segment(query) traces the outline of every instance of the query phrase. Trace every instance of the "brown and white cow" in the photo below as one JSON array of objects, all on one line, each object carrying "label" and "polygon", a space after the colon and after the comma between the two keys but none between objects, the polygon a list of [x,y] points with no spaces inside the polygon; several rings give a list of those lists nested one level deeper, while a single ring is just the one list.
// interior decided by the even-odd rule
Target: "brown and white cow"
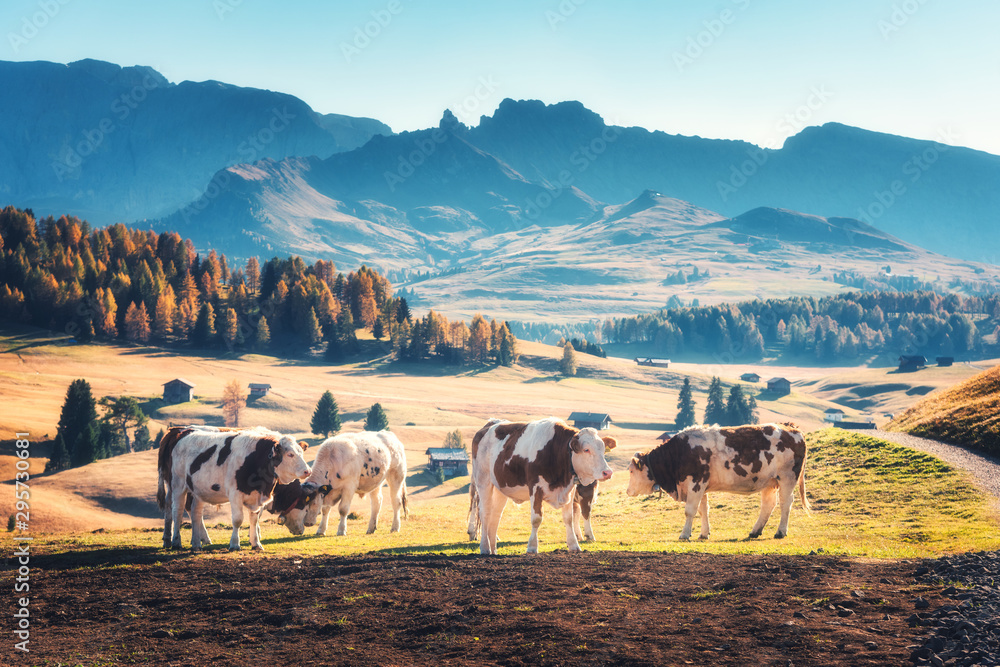
[{"label": "brown and white cow", "polygon": [[279,519],[294,535],[301,535],[306,527],[316,525],[317,515],[323,513],[316,535],[326,535],[330,512],[335,505],[339,505],[340,521],[336,535],[346,535],[346,524],[353,496],[370,494],[371,512],[367,533],[372,534],[376,530],[383,499],[383,486],[388,482],[393,510],[392,533],[400,530],[400,512],[407,516],[406,487],[407,462],[403,445],[393,432],[383,431],[335,435],[321,444],[313,464],[312,474],[301,486],[296,482],[289,486],[279,485],[270,511],[280,515]]},{"label": "brown and white cow", "polygon": [[748,537],[755,538],[759,536],[776,504],[780,499],[781,517],[775,539],[787,536],[789,515],[796,483],[804,509],[810,511],[805,492],[804,468],[807,452],[806,444],[801,432],[791,425],[767,424],[726,428],[703,426],[689,427],[648,453],[634,456],[629,467],[630,476],[627,494],[633,496],[661,491],[685,504],[686,523],[680,537],[681,541],[690,539],[694,517],[701,512],[701,539],[707,539],[710,535],[707,492],[722,491],[741,494],[761,493],[761,512]]},{"label": "brown and white cow", "polygon": [[472,472],[470,488],[469,536],[474,539],[481,525],[480,554],[497,554],[497,529],[509,498],[520,504],[530,500],[532,527],[526,553],[538,553],[537,532],[542,520],[542,505],[544,501],[562,510],[567,532],[567,547],[570,552],[579,552],[580,548],[574,525],[574,508],[572,497],[575,488],[610,479],[613,474],[605,458],[605,450],[616,447],[616,441],[609,437],[602,438],[594,428],[574,429],[555,417],[525,423],[513,423],[501,420],[491,420],[475,434],[472,444]]},{"label": "brown and white cow", "polygon": [[224,431],[174,427],[161,439],[158,457],[159,476],[157,498],[160,509],[164,511],[164,547],[181,548],[180,525],[190,495],[189,511],[192,521],[192,550],[200,550],[203,543],[209,543],[202,516],[204,505],[231,503],[233,529],[229,549],[233,551],[240,549],[239,530],[248,509],[251,547],[255,550],[262,550],[258,524],[259,513],[270,500],[277,482],[287,483],[309,476],[310,468],[303,458],[303,447],[291,437],[261,428],[238,431]]}]

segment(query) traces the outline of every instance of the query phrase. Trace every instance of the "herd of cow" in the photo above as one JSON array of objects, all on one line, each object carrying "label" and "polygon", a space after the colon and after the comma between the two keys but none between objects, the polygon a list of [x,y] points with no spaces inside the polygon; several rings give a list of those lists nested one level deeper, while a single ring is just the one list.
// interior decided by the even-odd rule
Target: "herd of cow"
[{"label": "herd of cow", "polygon": [[[340,520],[337,535],[344,535],[353,495],[370,496],[371,510],[368,533],[375,532],[383,499],[383,486],[388,482],[393,508],[392,532],[400,530],[401,515],[407,515],[406,486],[407,464],[402,442],[390,431],[334,435],[322,443],[311,467],[303,457],[307,444],[264,428],[238,429],[193,426],[171,428],[159,442],[157,502],[164,513],[163,548],[181,548],[180,528],[185,509],[191,518],[193,551],[211,543],[203,518],[204,505],[231,504],[233,527],[229,550],[240,550],[239,531],[248,513],[250,546],[261,551],[259,519],[265,507],[296,536],[319,521],[317,535],[325,535],[331,508],[338,505]],[[580,541],[595,539],[589,516],[600,483],[613,477],[605,453],[618,443],[592,428],[574,429],[555,417],[526,423],[492,419],[473,436],[468,531],[470,541],[479,538],[481,554],[497,554],[497,530],[508,500],[530,503],[531,529],[526,552],[537,554],[543,502],[562,510],[569,552],[580,552]],[[686,522],[679,539],[690,540],[694,518],[701,514],[701,540],[710,537],[707,492],[761,493],[761,511],[749,537],[758,538],[775,506],[780,503],[780,520],[775,539],[787,535],[789,515],[796,485],[804,508],[808,511],[804,475],[806,444],[801,432],[791,425],[767,424],[726,428],[704,426],[687,428],[650,452],[634,455],[629,464],[628,496],[661,492],[685,504]]]}]

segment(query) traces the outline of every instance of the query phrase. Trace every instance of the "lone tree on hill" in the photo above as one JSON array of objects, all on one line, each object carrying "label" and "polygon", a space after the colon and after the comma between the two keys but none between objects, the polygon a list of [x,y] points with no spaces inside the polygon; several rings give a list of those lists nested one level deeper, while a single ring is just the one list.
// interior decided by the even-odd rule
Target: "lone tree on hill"
[{"label": "lone tree on hill", "polygon": [[387,430],[389,425],[387,417],[380,403],[376,403],[371,406],[367,413],[364,428],[365,431],[376,431]]},{"label": "lone tree on hill", "polygon": [[239,427],[241,411],[246,406],[246,397],[243,393],[241,384],[238,380],[233,379],[225,386],[222,401],[222,406],[225,425],[231,427]]},{"label": "lone tree on hill", "polygon": [[713,377],[709,389],[705,412],[704,423],[708,425],[715,425],[713,424],[725,425],[728,420],[728,414],[726,408],[722,384],[718,377]]},{"label": "lone tree on hill", "polygon": [[[108,396],[101,399],[100,403],[107,410],[102,420],[115,432],[121,437],[127,452],[131,453],[135,451],[133,444],[129,437],[128,428],[137,428],[144,425],[148,422],[148,417],[144,414],[135,398],[130,396],[120,396],[115,398]],[[145,435],[148,441],[148,429]]]},{"label": "lone tree on hill", "polygon": [[679,397],[677,405],[678,411],[675,421],[675,429],[680,430],[696,424],[695,409],[690,382],[689,378],[685,378]]},{"label": "lone tree on hill", "polygon": [[577,372],[577,366],[574,348],[570,342],[566,342],[563,348],[563,355],[560,364],[560,369],[563,375],[568,376],[575,376]]},{"label": "lone tree on hill", "polygon": [[[55,448],[46,469],[55,470],[89,463],[97,459],[97,420],[96,403],[89,384],[85,379],[76,379],[69,385],[58,423],[58,433]],[[60,447],[59,437],[63,442]]]},{"label": "lone tree on hill", "polygon": [[732,387],[729,394],[726,407],[727,415],[727,424],[732,426],[756,423],[756,416],[750,402],[753,401],[753,407],[756,408],[756,403],[752,396],[748,397],[744,392],[742,386],[737,384]]},{"label": "lone tree on hill", "polygon": [[341,420],[339,414],[339,409],[335,399],[330,391],[326,391],[321,397],[317,404],[310,423],[311,431],[317,434],[322,434],[324,438],[329,437],[329,433],[337,433],[341,428]]}]

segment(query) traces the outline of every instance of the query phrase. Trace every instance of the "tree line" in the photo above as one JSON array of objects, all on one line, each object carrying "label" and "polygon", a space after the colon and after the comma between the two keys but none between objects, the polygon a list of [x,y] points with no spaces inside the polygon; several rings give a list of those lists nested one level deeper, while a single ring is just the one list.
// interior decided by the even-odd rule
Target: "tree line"
[{"label": "tree line", "polygon": [[404,297],[394,297],[391,282],[376,270],[365,266],[344,275],[332,262],[320,260],[309,266],[300,257],[274,258],[262,264],[254,256],[243,266],[233,268],[225,255],[212,250],[205,257],[195,251],[193,244],[176,233],[135,230],[120,224],[98,229],[70,215],[36,221],[32,212],[8,206],[0,211],[0,320],[23,322],[66,333],[83,341],[99,339],[248,351],[297,356],[304,350],[323,351],[330,362],[339,362],[359,352],[357,330],[368,329],[376,340],[388,339],[396,356],[409,361],[435,361],[459,364],[513,364],[516,360],[516,341],[506,325],[477,315],[470,324],[452,322],[433,312],[422,318],[414,318]]},{"label": "tree line", "polygon": [[[754,393],[737,384],[731,387],[727,398],[719,377],[713,377],[710,384],[702,423],[707,425],[734,426],[749,424],[759,423],[758,407]],[[685,378],[678,398],[675,428],[681,430],[699,423],[696,418],[692,387],[689,378]]]}]

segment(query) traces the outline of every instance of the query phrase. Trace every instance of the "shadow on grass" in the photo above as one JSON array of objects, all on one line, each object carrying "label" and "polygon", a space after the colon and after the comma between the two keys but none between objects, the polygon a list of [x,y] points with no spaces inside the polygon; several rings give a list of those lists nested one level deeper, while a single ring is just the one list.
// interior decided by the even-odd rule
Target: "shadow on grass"
[{"label": "shadow on grass", "polygon": [[188,548],[169,550],[157,547],[128,546],[88,549],[71,546],[69,551],[46,554],[31,554],[31,567],[43,570],[63,570],[105,567],[159,565],[179,560],[199,557]]}]

